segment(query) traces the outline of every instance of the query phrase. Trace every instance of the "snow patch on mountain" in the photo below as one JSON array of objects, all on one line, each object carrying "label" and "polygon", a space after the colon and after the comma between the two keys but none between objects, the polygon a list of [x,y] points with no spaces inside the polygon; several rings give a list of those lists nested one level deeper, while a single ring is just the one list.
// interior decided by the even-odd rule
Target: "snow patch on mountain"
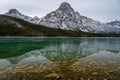
[{"label": "snow patch on mountain", "polygon": [[107,22],[108,25],[120,27],[120,21],[116,20],[108,23]]}]

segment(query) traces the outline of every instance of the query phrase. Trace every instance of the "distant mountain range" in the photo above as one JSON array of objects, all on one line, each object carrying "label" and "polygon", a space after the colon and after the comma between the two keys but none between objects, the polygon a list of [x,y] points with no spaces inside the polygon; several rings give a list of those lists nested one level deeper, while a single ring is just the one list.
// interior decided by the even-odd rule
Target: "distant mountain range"
[{"label": "distant mountain range", "polygon": [[[36,17],[30,17],[25,15],[21,13],[16,9],[11,9],[6,13],[0,16],[0,29],[1,27],[3,28],[5,27],[7,23],[7,27],[10,26],[9,28],[13,26],[10,25],[14,25],[15,27],[13,28],[19,28],[18,31],[19,33],[19,29],[22,29],[24,33],[26,33],[26,35],[34,35],[38,36],[42,35],[51,35],[62,36],[68,36],[66,35],[73,36],[105,36],[114,36],[112,35],[120,36],[120,21],[115,21],[108,23],[102,23],[98,21],[96,21],[90,18],[84,17],[86,16],[81,16],[78,12],[74,11],[74,10],[69,3],[65,2],[63,2],[57,10],[53,11],[45,16],[45,17],[40,18]],[[41,28],[42,25],[42,28],[47,29],[45,32],[45,33],[40,31],[42,30],[38,29],[34,30],[35,27],[32,26],[36,26],[38,27],[36,28]],[[4,35],[5,32],[7,35],[9,35],[7,33],[11,31],[3,32],[4,30],[1,32],[0,31],[0,35]],[[51,32],[55,30],[55,31],[60,30],[59,35],[56,34]],[[31,31],[29,31],[29,27],[30,28],[32,27]],[[19,35],[23,36],[22,35],[22,31]],[[14,35],[18,35],[17,33],[14,33]],[[27,27],[26,29],[26,25],[27,23]],[[25,29],[26,32],[24,32]],[[52,30],[51,31],[50,31],[48,30]],[[34,32],[36,33],[31,33]],[[50,32],[52,33],[48,33]],[[30,33],[27,33],[28,32]],[[39,33],[40,32],[42,33]],[[75,34],[72,34],[73,33]]]}]

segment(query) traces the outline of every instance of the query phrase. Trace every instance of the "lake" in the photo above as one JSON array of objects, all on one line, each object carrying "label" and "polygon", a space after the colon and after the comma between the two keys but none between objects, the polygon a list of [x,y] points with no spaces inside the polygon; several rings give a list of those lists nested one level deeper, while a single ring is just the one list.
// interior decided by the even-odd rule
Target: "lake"
[{"label": "lake", "polygon": [[120,38],[92,38],[60,38],[34,37],[0,37],[0,80],[120,80]]}]

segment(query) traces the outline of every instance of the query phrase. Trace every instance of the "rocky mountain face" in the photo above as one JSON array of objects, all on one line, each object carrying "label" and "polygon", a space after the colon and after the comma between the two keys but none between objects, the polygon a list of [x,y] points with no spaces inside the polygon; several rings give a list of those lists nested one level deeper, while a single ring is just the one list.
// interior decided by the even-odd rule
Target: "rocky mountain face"
[{"label": "rocky mountain face", "polygon": [[92,19],[88,18],[84,16],[81,16],[78,12],[74,11],[74,10],[69,3],[65,2],[63,2],[58,9],[48,14],[44,17],[39,20],[37,24],[43,25],[49,27],[63,29],[67,30],[80,31],[87,32],[96,33],[100,33],[105,34],[112,33],[119,34],[120,32],[120,27],[116,26],[113,27],[112,25],[105,24],[98,21],[96,21]]},{"label": "rocky mountain face", "polygon": [[14,17],[19,18],[31,23],[36,23],[39,19],[37,16],[33,17],[31,17],[24,15],[21,13],[16,9],[11,9],[6,13],[4,14],[10,16]]}]

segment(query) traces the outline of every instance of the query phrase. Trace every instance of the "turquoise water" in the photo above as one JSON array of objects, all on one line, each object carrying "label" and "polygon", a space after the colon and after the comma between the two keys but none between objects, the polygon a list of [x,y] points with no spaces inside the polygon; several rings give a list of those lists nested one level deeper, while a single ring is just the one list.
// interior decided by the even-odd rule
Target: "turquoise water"
[{"label": "turquoise water", "polygon": [[[22,37],[16,38],[18,37],[9,38],[1,37],[0,40],[0,68],[1,76],[5,71],[7,74],[7,68],[9,72],[12,71],[19,67],[19,68],[23,69],[23,66],[27,68],[29,68],[31,65],[34,66],[34,70],[35,69],[42,66],[43,67],[59,67],[63,65],[66,67],[68,66],[72,67],[77,70],[86,65],[89,65],[99,63],[98,65],[103,66],[108,70],[109,69],[113,70],[117,68],[120,68],[120,38],[43,38],[35,37],[37,38],[29,37],[26,38]],[[116,80],[120,77],[114,77],[115,73],[113,76],[113,78],[115,78]],[[36,66],[36,64],[38,64],[41,66]],[[117,70],[118,72],[119,74],[119,70]],[[106,66],[102,65],[105,64]],[[66,65],[67,63],[67,66]],[[13,68],[14,66],[14,69]]]}]

